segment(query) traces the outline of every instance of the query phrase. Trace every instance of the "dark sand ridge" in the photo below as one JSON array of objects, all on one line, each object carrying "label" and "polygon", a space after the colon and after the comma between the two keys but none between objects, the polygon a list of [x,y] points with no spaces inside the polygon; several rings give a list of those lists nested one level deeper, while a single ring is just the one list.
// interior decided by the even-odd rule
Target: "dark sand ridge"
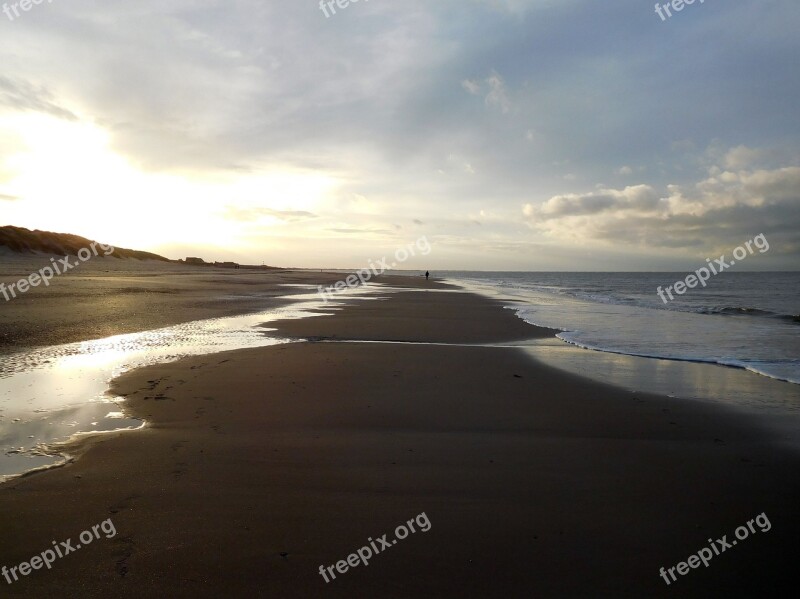
[{"label": "dark sand ridge", "polygon": [[[715,407],[626,392],[572,376],[533,362],[518,349],[402,344],[306,343],[193,358],[129,373],[116,381],[116,391],[129,397],[128,410],[152,423],[145,431],[102,436],[74,445],[79,459],[66,467],[32,475],[0,487],[1,565],[11,566],[111,516],[119,533],[114,539],[102,539],[2,590],[10,597],[780,597],[793,579],[792,559],[798,532],[798,457],[781,452],[741,417]],[[402,292],[380,301],[360,301],[331,317],[281,323],[282,334],[460,343],[517,339],[538,332],[491,301],[463,293]],[[429,533],[418,532],[326,585],[318,571],[320,564],[331,565],[354,551],[424,511],[433,525]],[[731,541],[734,529],[765,511],[773,530],[756,534],[667,587],[658,574],[660,566],[671,567],[725,534]]]}]

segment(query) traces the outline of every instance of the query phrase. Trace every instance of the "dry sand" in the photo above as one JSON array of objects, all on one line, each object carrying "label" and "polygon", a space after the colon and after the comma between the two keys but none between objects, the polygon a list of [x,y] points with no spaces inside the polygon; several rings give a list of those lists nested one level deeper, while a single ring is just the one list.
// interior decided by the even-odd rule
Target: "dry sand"
[{"label": "dry sand", "polygon": [[[745,418],[712,406],[628,392],[566,374],[534,362],[517,349],[471,345],[550,334],[524,324],[492,301],[463,293],[407,291],[376,301],[360,301],[333,316],[280,323],[281,333],[327,339],[388,340],[425,343],[302,343],[199,357],[129,373],[115,382],[116,392],[128,396],[127,410],[150,423],[144,431],[104,435],[73,444],[74,462],[64,467],[31,475],[0,487],[0,565],[12,566],[110,517],[118,532],[8,586],[0,579],[4,596],[19,597],[757,597],[785,596],[793,580],[793,555],[798,533],[798,458],[772,445],[768,431],[755,430]],[[659,576],[659,567],[672,567],[725,533],[731,541],[735,529],[764,511],[772,524],[668,587]],[[416,533],[327,584],[318,572],[386,533],[424,511],[433,527]]]}]

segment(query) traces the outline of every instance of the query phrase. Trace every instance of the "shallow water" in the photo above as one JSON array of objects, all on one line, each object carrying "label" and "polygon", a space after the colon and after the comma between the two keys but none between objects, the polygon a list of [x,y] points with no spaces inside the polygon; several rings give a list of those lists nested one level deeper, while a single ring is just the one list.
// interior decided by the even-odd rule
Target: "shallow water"
[{"label": "shallow water", "polygon": [[[338,309],[340,300],[324,304],[316,293],[310,293],[312,286],[290,285],[306,293],[285,296],[292,304],[253,314],[196,321],[150,331],[121,335],[95,340],[34,349],[2,357],[0,364],[0,481],[29,470],[62,462],[62,456],[48,454],[47,447],[75,434],[137,428],[144,423],[123,416],[124,398],[105,395],[111,380],[130,370],[153,364],[169,362],[185,357],[280,344],[290,341],[276,336],[263,324],[280,320],[320,316]],[[374,284],[336,294],[337,300],[369,299],[380,288]]]}]

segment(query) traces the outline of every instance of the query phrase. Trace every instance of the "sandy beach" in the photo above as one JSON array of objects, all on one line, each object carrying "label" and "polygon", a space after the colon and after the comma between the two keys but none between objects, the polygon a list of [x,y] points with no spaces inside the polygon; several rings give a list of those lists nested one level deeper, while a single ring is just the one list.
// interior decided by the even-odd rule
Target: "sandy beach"
[{"label": "sandy beach", "polygon": [[[156,597],[633,597],[784,596],[794,577],[790,560],[800,527],[798,457],[774,445],[769,432],[720,407],[632,392],[567,374],[532,360],[519,349],[491,345],[553,334],[526,324],[492,300],[412,279],[383,279],[404,291],[353,304],[328,316],[269,324],[282,334],[314,341],[196,357],[130,372],[114,382],[114,393],[127,397],[125,410],[149,423],[144,430],[88,437],[70,444],[71,463],[0,485],[1,566],[14,567],[51,546],[110,518],[117,532],[9,584],[0,579],[5,596]],[[750,533],[746,539],[667,585],[658,569],[674,567],[724,535],[735,540],[734,530],[763,513],[771,528]],[[391,542],[398,526],[424,514],[429,524],[352,568],[342,561],[385,534]],[[334,568],[327,583],[319,567]]]},{"label": "sandy beach", "polygon": [[[0,355],[31,347],[81,341],[154,329],[189,321],[248,313],[285,303],[280,297],[292,291],[286,285],[329,285],[339,280],[341,275],[308,271],[243,269],[237,270],[207,266],[200,267],[158,262],[96,258],[62,276],[56,277],[46,287],[41,285],[7,301],[0,297]],[[0,283],[10,284],[49,264],[48,256],[4,255],[0,267]]]}]

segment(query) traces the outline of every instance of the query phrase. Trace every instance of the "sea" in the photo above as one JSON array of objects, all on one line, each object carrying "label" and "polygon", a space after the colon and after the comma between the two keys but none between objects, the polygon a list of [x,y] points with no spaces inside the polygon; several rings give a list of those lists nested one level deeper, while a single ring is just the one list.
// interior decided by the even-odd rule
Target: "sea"
[{"label": "sea", "polygon": [[665,273],[481,272],[452,271],[434,273],[465,288],[505,300],[508,308],[529,323],[559,330],[558,339],[582,348],[627,355],[691,362],[709,363],[747,370],[758,375],[800,385],[800,272],[727,272],[711,278],[705,287],[695,287],[665,303],[657,293],[658,286],[664,288],[686,278],[687,273]]}]

